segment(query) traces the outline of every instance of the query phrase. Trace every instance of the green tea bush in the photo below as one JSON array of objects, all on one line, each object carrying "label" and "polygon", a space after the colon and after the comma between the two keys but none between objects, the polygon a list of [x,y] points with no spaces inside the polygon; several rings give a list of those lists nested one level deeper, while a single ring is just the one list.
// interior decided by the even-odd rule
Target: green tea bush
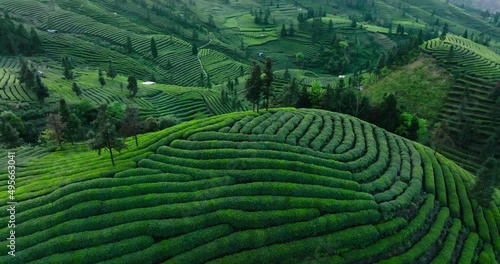
[{"label": "green tea bush", "polygon": [[432,263],[434,264],[449,263],[451,260],[452,254],[455,248],[455,246],[457,242],[458,233],[459,233],[462,227],[461,221],[459,219],[455,218],[454,217],[453,222],[453,223],[448,232],[442,248],[441,249],[438,255],[433,259]]},{"label": "green tea bush", "polygon": [[470,232],[467,237],[462,248],[462,249],[459,260],[458,261],[459,264],[469,264],[473,262],[474,254],[475,256],[475,251],[479,241],[479,237],[477,233],[471,232]]}]

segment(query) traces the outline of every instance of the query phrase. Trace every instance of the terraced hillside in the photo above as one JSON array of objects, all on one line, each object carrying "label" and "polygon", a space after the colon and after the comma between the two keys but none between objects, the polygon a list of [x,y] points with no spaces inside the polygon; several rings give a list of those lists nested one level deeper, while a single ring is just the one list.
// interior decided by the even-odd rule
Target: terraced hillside
[{"label": "terraced hillside", "polygon": [[[437,63],[444,67],[446,70],[455,76],[455,83],[451,88],[440,116],[442,119],[447,121],[454,132],[460,131],[463,124],[459,119],[464,116],[470,120],[474,120],[476,135],[473,140],[473,144],[478,145],[483,145],[487,138],[495,133],[495,129],[500,126],[500,122],[494,120],[492,111],[495,102],[490,96],[493,91],[495,86],[500,79],[500,55],[497,55],[486,47],[475,43],[470,40],[455,36],[447,36],[444,42],[438,39],[430,40],[422,45],[423,50],[437,59]],[[470,168],[478,167],[474,163],[479,163],[479,159],[475,158],[468,162],[465,155],[455,152],[456,160]]]},{"label": "terraced hillside", "polygon": [[[277,109],[259,113],[249,112],[232,113],[184,123],[158,132],[139,136],[140,147],[130,147],[117,155],[116,169],[110,169],[107,153],[100,156],[87,151],[83,145],[64,152],[55,152],[30,162],[29,166],[18,172],[15,195],[19,210],[16,216],[16,257],[12,258],[5,253],[0,257],[0,263],[291,263],[299,262],[328,263],[475,263],[479,256],[481,263],[493,263],[500,246],[498,228],[500,217],[498,203],[482,209],[467,195],[475,180],[473,176],[433,150],[389,133],[372,125],[349,116],[318,110]],[[6,175],[2,175],[0,203],[6,201]],[[8,221],[6,206],[1,206],[0,221]],[[1,228],[0,233],[7,238],[8,228]]]}]

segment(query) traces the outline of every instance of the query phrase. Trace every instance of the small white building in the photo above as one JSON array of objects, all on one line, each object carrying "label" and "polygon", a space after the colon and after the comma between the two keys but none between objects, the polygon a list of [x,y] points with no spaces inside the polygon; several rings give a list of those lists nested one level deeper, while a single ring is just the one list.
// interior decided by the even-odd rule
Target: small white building
[{"label": "small white building", "polygon": [[144,85],[152,85],[156,84],[156,82],[148,81],[144,82],[141,83]]},{"label": "small white building", "polygon": [[58,30],[50,29],[48,29],[47,32],[50,33],[58,33]]},{"label": "small white building", "polygon": [[345,78],[345,75],[339,75],[338,78],[343,79]]}]

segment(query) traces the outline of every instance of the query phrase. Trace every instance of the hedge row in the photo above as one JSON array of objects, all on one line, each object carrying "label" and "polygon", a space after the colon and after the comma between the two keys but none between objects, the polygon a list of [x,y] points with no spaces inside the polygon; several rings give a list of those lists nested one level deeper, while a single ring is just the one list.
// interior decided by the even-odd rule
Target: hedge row
[{"label": "hedge row", "polygon": [[[335,252],[342,248],[361,247],[374,241],[378,238],[378,234],[375,228],[371,225],[365,225],[348,229],[322,236],[308,238],[281,244],[275,244],[270,246],[249,250],[219,258],[209,262],[210,264],[227,263],[278,263],[293,258],[297,258],[302,259],[308,256],[312,256],[314,252],[325,253]],[[204,251],[213,252],[205,249],[202,249],[189,252],[174,259],[169,260],[165,263],[203,263],[210,258],[204,257]],[[213,248],[215,253],[217,248]],[[335,260],[340,259],[336,256]]]},{"label": "hedge row", "polygon": [[286,138],[286,143],[290,144],[291,145],[297,145],[298,142],[303,135],[307,133],[309,128],[313,122],[315,118],[315,116],[310,114],[306,114],[302,119],[298,126],[292,131],[288,135]]},{"label": "hedge row", "polygon": [[475,251],[479,241],[479,237],[477,233],[471,232],[468,235],[468,236],[463,245],[459,260],[458,261],[459,264],[468,264],[473,263],[472,261],[475,255]]},{"label": "hedge row", "polygon": [[270,112],[265,112],[267,113],[261,114],[259,115],[243,125],[244,126],[240,129],[239,133],[246,134],[250,134],[254,127],[255,127],[259,124],[267,119],[272,115]]},{"label": "hedge row", "polygon": [[459,200],[455,183],[453,174],[450,170],[449,165],[450,167],[449,163],[440,156],[438,156],[438,160],[441,162],[442,166],[443,174],[445,181],[447,194],[448,204],[452,217],[456,218],[460,218],[460,207]]},{"label": "hedge row", "polygon": [[341,255],[348,262],[353,262],[357,261],[366,260],[374,257],[388,252],[393,248],[400,245],[402,241],[406,241],[408,239],[418,231],[422,229],[427,218],[431,213],[434,207],[434,201],[435,199],[433,195],[428,195],[415,218],[403,229],[399,232],[392,236],[380,239],[373,244],[362,249],[351,250],[346,252]]},{"label": "hedge row", "polygon": [[163,240],[141,251],[134,252],[123,256],[98,263],[99,264],[112,264],[135,263],[159,263],[167,259],[175,256],[221,237],[231,234],[233,230],[229,225],[225,224],[206,228],[175,237]]},{"label": "hedge row", "polygon": [[231,127],[229,131],[229,133],[239,133],[239,132],[242,127],[253,119],[254,119],[254,116],[246,116],[236,122]]},{"label": "hedge row", "polygon": [[378,193],[374,195],[375,200],[377,203],[390,201],[394,199],[394,197],[401,195],[408,186],[408,184],[404,182],[400,181],[399,181],[392,185],[390,189],[381,193]]},{"label": "hedge row", "polygon": [[390,153],[391,157],[389,167],[384,173],[383,175],[374,180],[370,182],[361,184],[362,190],[367,192],[372,193],[385,190],[392,185],[396,178],[396,176],[399,172],[401,160],[399,154],[396,144],[396,146],[393,145],[395,144],[394,137],[389,137]]},{"label": "hedge row", "polygon": [[492,244],[495,249],[500,251],[500,236],[499,231],[495,222],[494,216],[491,210],[492,209],[487,208],[483,209],[484,215],[490,231],[490,235]]},{"label": "hedge row", "polygon": [[294,116],[291,112],[284,112],[280,117],[264,130],[263,134],[275,135],[284,124]]},{"label": "hedge row", "polygon": [[375,225],[376,228],[380,235],[380,237],[382,237],[395,234],[397,232],[408,225],[408,223],[404,218],[400,217],[396,217],[388,221]]},{"label": "hedge row", "polygon": [[[364,182],[373,180],[379,177],[385,171],[386,171],[389,165],[389,155],[382,155],[385,153],[389,153],[389,149],[387,144],[379,144],[377,151],[378,156],[375,162],[371,164],[364,170],[360,172],[353,173],[353,178],[360,182]],[[380,133],[381,138],[383,134],[382,130],[376,130],[376,133]],[[379,143],[381,142],[379,139]],[[376,136],[379,137],[379,135]]]},{"label": "hedge row", "polygon": [[342,123],[343,118],[342,120],[339,116],[335,115],[334,117],[333,115],[333,135],[331,139],[325,146],[322,150],[322,152],[329,153],[334,153],[335,149],[340,145],[343,139],[344,135],[344,128],[345,128]]},{"label": "hedge row", "polygon": [[330,177],[313,174],[298,172],[287,170],[265,169],[258,169],[242,171],[240,170],[226,170],[222,171],[197,169],[181,166],[163,163],[147,159],[139,162],[139,166],[153,168],[162,170],[166,172],[177,173],[191,175],[196,179],[210,178],[217,177],[221,175],[226,175],[235,178],[240,183],[256,181],[266,181],[271,182],[275,181],[300,183],[327,186],[353,190],[359,190],[359,184],[354,181],[334,178],[335,175],[331,175]]},{"label": "hedge row", "polygon": [[276,134],[276,138],[280,141],[277,141],[283,143],[285,142],[288,135],[299,125],[302,120],[302,118],[296,115],[290,119],[280,128]]},{"label": "hedge row", "polygon": [[483,208],[479,206],[477,206],[475,211],[475,215],[478,227],[478,233],[480,237],[483,241],[485,243],[491,243],[491,240],[489,228],[483,213]]},{"label": "hedge row", "polygon": [[495,254],[493,248],[491,244],[488,243],[483,245],[483,251],[479,254],[478,263],[481,264],[496,264]]},{"label": "hedge row", "polygon": [[335,170],[328,167],[320,166],[299,161],[292,161],[284,159],[270,159],[258,157],[258,151],[254,151],[256,158],[250,157],[239,158],[229,156],[231,152],[226,152],[226,158],[219,159],[215,156],[211,159],[206,159],[202,160],[198,159],[171,156],[159,154],[154,154],[150,155],[149,159],[171,165],[177,165],[195,169],[216,170],[243,170],[264,169],[287,170],[298,172],[308,173],[312,172],[317,175],[342,179],[350,179],[350,172]]},{"label": "hedge row", "polygon": [[326,215],[306,222],[286,224],[281,226],[262,229],[256,229],[241,231],[215,240],[199,247],[191,251],[173,258],[166,263],[204,263],[208,260],[232,254],[242,250],[248,250],[267,246],[279,243],[283,243],[318,235],[338,231],[353,226],[366,224],[371,222],[378,221],[380,214],[375,210],[369,210],[351,213],[343,213],[331,215]]},{"label": "hedge row", "polygon": [[[223,186],[230,185],[235,183],[234,179],[228,176],[224,177],[207,180],[187,182],[171,183],[167,182],[149,183],[131,186],[125,186],[113,188],[90,189],[67,195],[50,204],[30,210],[20,212],[16,217],[21,220],[19,224],[19,229],[16,234],[20,236],[26,235],[51,227],[55,223],[60,223],[77,218],[82,218],[97,214],[106,212],[106,204],[117,200],[121,198],[143,200],[142,195],[146,195],[150,193],[155,196],[162,196],[163,201],[180,202],[192,201],[197,191],[218,186]],[[28,220],[36,220],[38,224],[32,225]],[[123,204],[129,208],[134,208],[133,204]],[[175,199],[170,197],[178,195]],[[142,206],[139,202],[136,206]],[[92,207],[90,202],[95,203]]]},{"label": "hedge row", "polygon": [[[355,122],[353,127],[355,135],[353,139],[354,143],[351,149],[349,149],[337,155],[341,157],[343,161],[351,163],[364,158],[366,159],[365,156],[368,155],[372,156],[372,160],[377,156],[372,154],[375,153],[376,155],[376,149],[374,153],[373,150],[367,149],[369,147],[377,149],[375,144],[367,144],[367,142],[374,142],[373,135],[374,134],[370,133],[365,137],[363,132],[363,128],[360,122]],[[354,166],[354,168],[362,167],[360,168],[366,167],[368,162],[362,166]]]},{"label": "hedge row", "polygon": [[323,116],[323,128],[320,133],[310,144],[310,148],[316,151],[320,151],[328,142],[333,135],[333,122],[331,118],[327,116]]},{"label": "hedge row", "polygon": [[461,207],[464,224],[470,231],[474,231],[476,230],[476,226],[474,218],[474,214],[472,208],[471,203],[467,194],[466,188],[464,184],[463,183],[462,179],[458,173],[454,172],[453,175],[456,185],[457,192]]},{"label": "hedge row", "polygon": [[449,208],[443,207],[438,214],[435,221],[429,230],[429,232],[421,238],[418,242],[414,244],[412,248],[402,254],[380,262],[380,264],[391,263],[410,263],[414,262],[422,255],[431,248],[434,243],[436,242],[445,226],[446,221],[450,215]]},{"label": "hedge row", "polygon": [[425,191],[430,194],[435,194],[435,184],[434,171],[432,166],[432,162],[427,152],[425,151],[424,146],[420,145],[421,144],[416,144],[416,147],[422,158],[423,162],[424,176],[425,174],[424,179]]},{"label": "hedge row", "polygon": [[404,192],[404,193],[399,196],[395,199],[387,202],[384,202],[380,204],[380,209],[384,212],[394,212],[409,205],[414,198],[418,196],[421,192],[422,186],[422,182],[417,178],[413,178],[410,182],[409,186]]},{"label": "hedge row", "polygon": [[342,122],[344,127],[343,132],[344,130],[344,136],[341,143],[340,144],[334,151],[334,152],[339,154],[347,151],[351,149],[355,144],[356,140],[362,140],[362,138],[356,138],[356,136],[354,132],[354,129],[353,124],[351,120],[347,118],[343,118]]},{"label": "hedge row", "polygon": [[[352,170],[359,171],[365,170],[371,163],[375,162],[378,156],[383,155],[383,153],[379,153],[377,144],[375,144],[375,140],[372,133],[368,133],[365,138],[362,134],[356,141],[354,148],[342,154],[346,158],[345,161],[348,161],[347,164]],[[361,146],[358,146],[358,142],[360,142]],[[370,131],[373,128],[369,127]]]},{"label": "hedge row", "polygon": [[30,263],[36,264],[57,263],[71,263],[92,264],[111,258],[119,257],[128,253],[142,250],[154,244],[153,238],[150,236],[138,236],[138,237],[127,239],[121,241],[88,248],[81,249],[58,254],[54,254]]},{"label": "hedge row", "polygon": [[188,175],[180,175],[164,173],[162,174],[156,174],[138,177],[120,178],[99,178],[64,186],[59,188],[47,195],[36,199],[32,199],[21,202],[23,210],[16,215],[19,217],[29,219],[32,217],[36,218],[56,212],[62,209],[62,207],[58,208],[54,208],[53,205],[54,201],[61,199],[71,194],[92,189],[98,189],[109,188],[134,184],[144,183],[167,182],[187,182],[192,180],[192,177]]},{"label": "hedge row", "polygon": [[437,160],[436,155],[440,155],[438,154],[431,153],[432,149],[426,148],[427,153],[431,160],[433,169],[434,169],[435,183],[437,199],[442,205],[446,205],[447,203],[447,195],[445,182],[442,169],[440,165]]},{"label": "hedge row", "polygon": [[280,111],[273,114],[263,121],[255,126],[251,131],[251,134],[263,134],[266,129],[270,127],[272,123],[276,121],[285,113]]},{"label": "hedge row", "polygon": [[269,135],[254,135],[236,134],[213,132],[201,132],[191,137],[191,141],[175,140],[171,145],[172,147],[193,150],[221,148],[242,149],[251,149],[276,150],[286,152],[291,152],[329,160],[333,165],[338,166],[342,170],[346,170],[349,168],[343,163],[336,161],[336,156],[327,153],[319,152],[306,148],[280,143],[276,141],[277,137]]},{"label": "hedge row", "polygon": [[305,133],[298,141],[298,145],[307,148],[309,148],[310,143],[317,137],[324,128],[324,122],[322,117],[320,116],[316,116],[314,120]]},{"label": "hedge row", "polygon": [[462,224],[460,220],[456,218],[453,218],[453,223],[450,229],[448,230],[446,239],[445,240],[443,245],[440,250],[439,254],[433,259],[432,264],[435,264],[450,263],[453,251],[454,251],[457,242],[457,238],[460,231],[462,227]]},{"label": "hedge row", "polygon": [[[324,167],[335,170],[341,170],[343,166],[338,163],[325,159],[307,155],[284,151],[243,148],[237,148],[239,144],[233,144],[233,148],[226,148],[204,149],[193,151],[189,147],[196,144],[198,142],[186,141],[176,141],[171,145],[175,145],[176,148],[166,146],[160,147],[156,153],[171,157],[175,157],[200,160],[221,159],[246,158],[259,158],[266,159],[283,160],[291,162],[297,162]],[[340,172],[340,174],[345,174],[347,179],[351,178],[349,172]],[[250,147],[251,144],[244,144]],[[260,143],[252,142],[256,145]]]}]

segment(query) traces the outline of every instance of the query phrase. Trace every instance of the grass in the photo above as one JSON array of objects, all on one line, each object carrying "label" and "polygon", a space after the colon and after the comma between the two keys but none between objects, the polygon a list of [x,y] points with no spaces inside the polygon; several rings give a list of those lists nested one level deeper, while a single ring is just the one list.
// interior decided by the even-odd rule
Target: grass
[{"label": "grass", "polygon": [[373,103],[379,103],[383,100],[384,94],[394,93],[397,97],[399,105],[403,110],[411,113],[415,113],[421,117],[429,120],[436,121],[438,114],[447,98],[448,92],[452,83],[450,77],[438,67],[432,59],[428,57],[420,57],[415,61],[408,65],[391,72],[380,80],[372,84],[366,85],[364,92],[371,98]]}]

